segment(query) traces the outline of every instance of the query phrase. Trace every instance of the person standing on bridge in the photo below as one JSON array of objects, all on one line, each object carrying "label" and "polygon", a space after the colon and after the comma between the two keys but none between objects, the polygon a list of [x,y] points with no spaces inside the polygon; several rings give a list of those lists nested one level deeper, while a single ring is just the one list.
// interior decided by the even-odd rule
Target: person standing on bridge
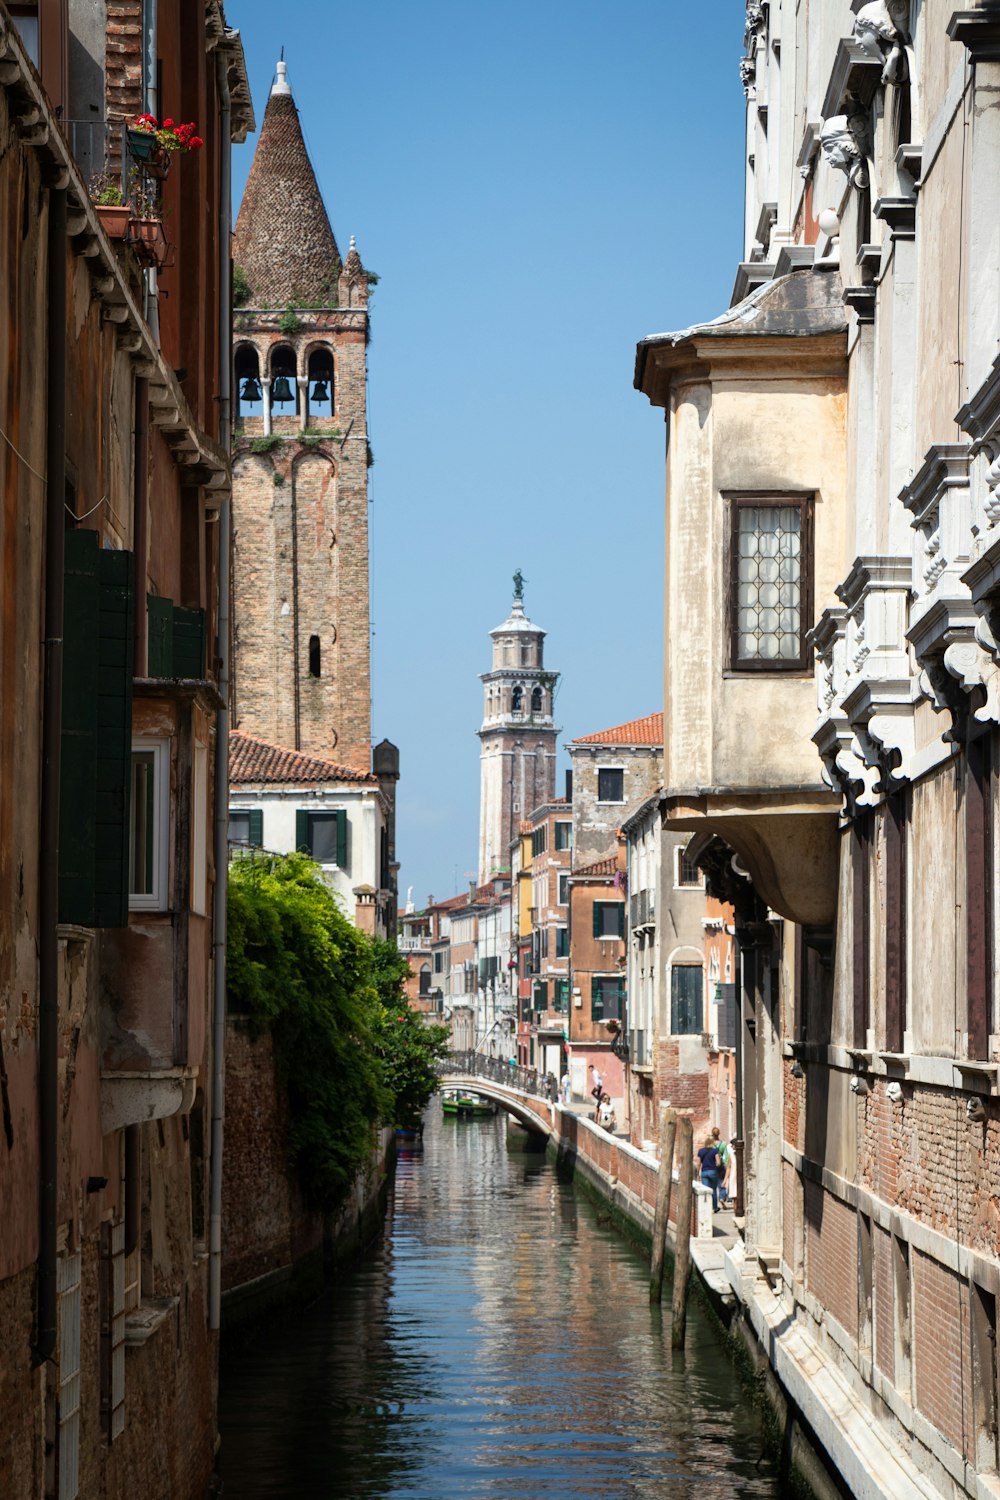
[{"label": "person standing on bridge", "polygon": [[567,1107],[570,1101],[571,1085],[569,1073],[564,1071],[560,1081],[560,1086],[562,1102]]},{"label": "person standing on bridge", "polygon": [[591,1094],[599,1107],[603,1091],[603,1078],[600,1072],[596,1066],[590,1064],[590,1072],[592,1075],[592,1081]]}]

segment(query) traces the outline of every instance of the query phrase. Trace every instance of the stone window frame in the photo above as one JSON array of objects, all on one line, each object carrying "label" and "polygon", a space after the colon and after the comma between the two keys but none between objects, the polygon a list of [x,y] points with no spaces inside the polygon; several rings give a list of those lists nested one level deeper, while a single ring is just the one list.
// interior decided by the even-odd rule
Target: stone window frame
[{"label": "stone window frame", "polygon": [[[812,626],[815,566],[814,529],[815,491],[781,491],[777,490],[745,491],[726,491],[721,492],[726,508],[725,607],[727,650],[726,671],[731,674],[800,675],[813,672],[812,650],[806,638]],[[766,507],[798,507],[800,514],[799,653],[796,658],[745,659],[739,656],[738,641],[739,637],[738,618],[739,580],[738,522],[741,509]]]},{"label": "stone window frame", "polygon": [[[128,868],[129,884],[128,911],[162,912],[170,909],[169,889],[171,737],[140,736],[134,735],[131,746],[130,775],[132,782],[130,801],[129,860]],[[136,757],[152,755],[151,797],[152,803],[151,827],[150,891],[138,892],[133,890],[134,857],[134,832],[136,809],[134,786]]]},{"label": "stone window frame", "polygon": [[[607,806],[624,805],[627,799],[625,792],[625,765],[597,765],[597,793],[596,800],[598,804]],[[621,796],[616,798],[606,798],[601,796],[601,776],[609,772],[618,772],[621,776]]]}]

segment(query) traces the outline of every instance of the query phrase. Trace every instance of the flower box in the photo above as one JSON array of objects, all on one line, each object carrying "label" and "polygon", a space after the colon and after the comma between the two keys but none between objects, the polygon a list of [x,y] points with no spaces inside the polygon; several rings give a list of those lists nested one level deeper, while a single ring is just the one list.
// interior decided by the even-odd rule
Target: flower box
[{"label": "flower box", "polygon": [[161,220],[157,218],[132,218],[130,226],[130,238],[137,257],[143,265],[162,267],[166,262],[170,249]]},{"label": "flower box", "polygon": [[102,204],[96,203],[94,207],[105,233],[112,239],[122,239],[126,237],[131,216],[131,210],[128,204]]}]

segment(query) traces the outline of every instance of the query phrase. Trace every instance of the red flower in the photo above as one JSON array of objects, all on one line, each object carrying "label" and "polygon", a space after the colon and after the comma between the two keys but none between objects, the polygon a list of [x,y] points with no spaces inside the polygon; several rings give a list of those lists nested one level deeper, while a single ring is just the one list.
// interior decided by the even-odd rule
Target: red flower
[{"label": "red flower", "polygon": [[174,121],[170,118],[165,118],[162,122],[162,128],[170,130],[174,128]]},{"label": "red flower", "polygon": [[195,136],[191,138],[188,144],[192,150],[202,149],[204,143],[201,137]]}]

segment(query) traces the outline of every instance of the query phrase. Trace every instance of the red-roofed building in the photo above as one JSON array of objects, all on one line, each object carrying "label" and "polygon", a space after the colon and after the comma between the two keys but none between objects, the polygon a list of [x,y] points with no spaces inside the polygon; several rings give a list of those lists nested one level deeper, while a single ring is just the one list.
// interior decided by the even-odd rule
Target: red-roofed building
[{"label": "red-roofed building", "polygon": [[625,820],[660,786],[662,776],[663,714],[658,712],[572,740],[567,747],[572,767],[574,863],[581,865],[614,855],[616,850],[615,834]]},{"label": "red-roofed building", "polygon": [[398,775],[398,751],[386,740],[373,750],[374,771],[364,772],[318,756],[278,746],[235,730],[230,734],[230,843],[236,848],[263,848],[278,854],[300,849],[315,859],[359,929],[384,938],[395,932],[395,869],[393,858],[396,779]]}]

